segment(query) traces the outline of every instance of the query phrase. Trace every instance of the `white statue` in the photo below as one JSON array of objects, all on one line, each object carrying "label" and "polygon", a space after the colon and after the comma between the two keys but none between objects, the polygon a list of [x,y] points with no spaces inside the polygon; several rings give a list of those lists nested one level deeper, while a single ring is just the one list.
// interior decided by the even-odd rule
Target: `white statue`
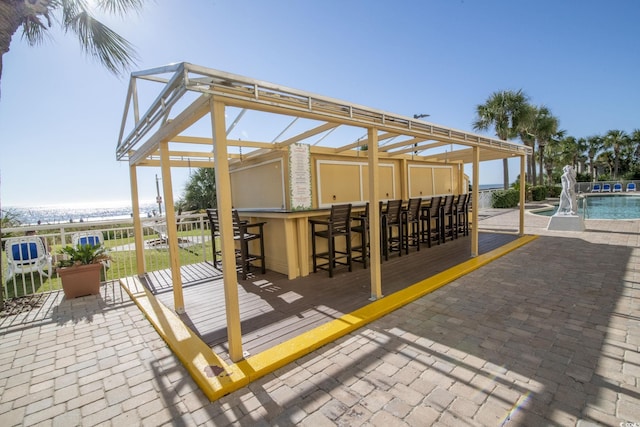
[{"label": "white statue", "polygon": [[575,173],[573,169],[570,165],[566,165],[563,169],[563,174],[561,178],[562,189],[558,209],[555,215],[576,215],[577,211],[577,204],[575,190],[575,186],[576,182],[575,177]]}]

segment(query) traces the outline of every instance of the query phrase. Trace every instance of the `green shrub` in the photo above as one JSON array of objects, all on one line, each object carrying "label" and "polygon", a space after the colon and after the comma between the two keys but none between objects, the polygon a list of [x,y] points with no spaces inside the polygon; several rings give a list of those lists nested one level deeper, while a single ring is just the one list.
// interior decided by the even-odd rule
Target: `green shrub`
[{"label": "green shrub", "polygon": [[551,186],[547,187],[547,197],[557,198],[560,197],[561,192],[562,190],[561,186]]},{"label": "green shrub", "polygon": [[507,190],[499,190],[492,193],[492,208],[512,208],[517,206],[519,201],[519,191],[512,188]]},{"label": "green shrub", "polygon": [[576,177],[576,181],[579,182],[590,182],[592,179],[591,174],[588,172],[584,172],[582,173],[577,173]]},{"label": "green shrub", "polygon": [[533,186],[531,190],[532,192],[532,200],[535,201],[541,201],[546,199],[547,197],[547,187],[545,186]]}]

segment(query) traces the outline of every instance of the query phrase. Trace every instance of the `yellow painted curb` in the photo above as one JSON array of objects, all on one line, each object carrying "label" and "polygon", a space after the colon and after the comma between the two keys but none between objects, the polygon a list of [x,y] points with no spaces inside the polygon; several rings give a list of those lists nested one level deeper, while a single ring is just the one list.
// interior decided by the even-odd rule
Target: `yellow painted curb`
[{"label": "yellow painted curb", "polygon": [[[525,236],[487,253],[471,259],[352,312],[235,364],[228,365],[218,356],[169,309],[162,304],[134,278],[121,279],[121,284],[144,313],[155,328],[188,370],[193,378],[210,400],[215,400],[321,347],[455,280],[536,239],[538,236]],[[133,292],[128,288],[133,285],[138,292]]]}]

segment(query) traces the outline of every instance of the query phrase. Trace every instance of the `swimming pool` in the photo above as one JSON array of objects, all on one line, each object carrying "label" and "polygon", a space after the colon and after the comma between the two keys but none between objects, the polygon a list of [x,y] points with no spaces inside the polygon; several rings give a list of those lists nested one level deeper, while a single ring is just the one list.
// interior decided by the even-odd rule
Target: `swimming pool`
[{"label": "swimming pool", "polygon": [[[609,195],[589,195],[578,199],[578,205],[579,209],[578,214],[586,219],[612,219],[616,220],[625,219],[640,219],[640,196],[636,195],[621,194]],[[556,208],[535,212],[540,215],[551,216],[557,211],[557,206]],[[584,207],[586,202],[586,215]]]}]

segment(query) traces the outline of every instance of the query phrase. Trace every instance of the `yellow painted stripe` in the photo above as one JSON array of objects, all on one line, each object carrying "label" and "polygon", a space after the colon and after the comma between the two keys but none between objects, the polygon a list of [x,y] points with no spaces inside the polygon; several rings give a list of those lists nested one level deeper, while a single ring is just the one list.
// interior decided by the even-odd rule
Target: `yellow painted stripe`
[{"label": "yellow painted stripe", "polygon": [[228,365],[218,356],[169,309],[162,304],[134,278],[121,279],[122,285],[184,365],[209,399],[213,400],[245,386],[250,382],[278,369],[328,343],[333,341],[455,280],[536,239],[538,236],[524,236],[516,240],[487,253],[471,259],[352,312],[235,364]]}]

